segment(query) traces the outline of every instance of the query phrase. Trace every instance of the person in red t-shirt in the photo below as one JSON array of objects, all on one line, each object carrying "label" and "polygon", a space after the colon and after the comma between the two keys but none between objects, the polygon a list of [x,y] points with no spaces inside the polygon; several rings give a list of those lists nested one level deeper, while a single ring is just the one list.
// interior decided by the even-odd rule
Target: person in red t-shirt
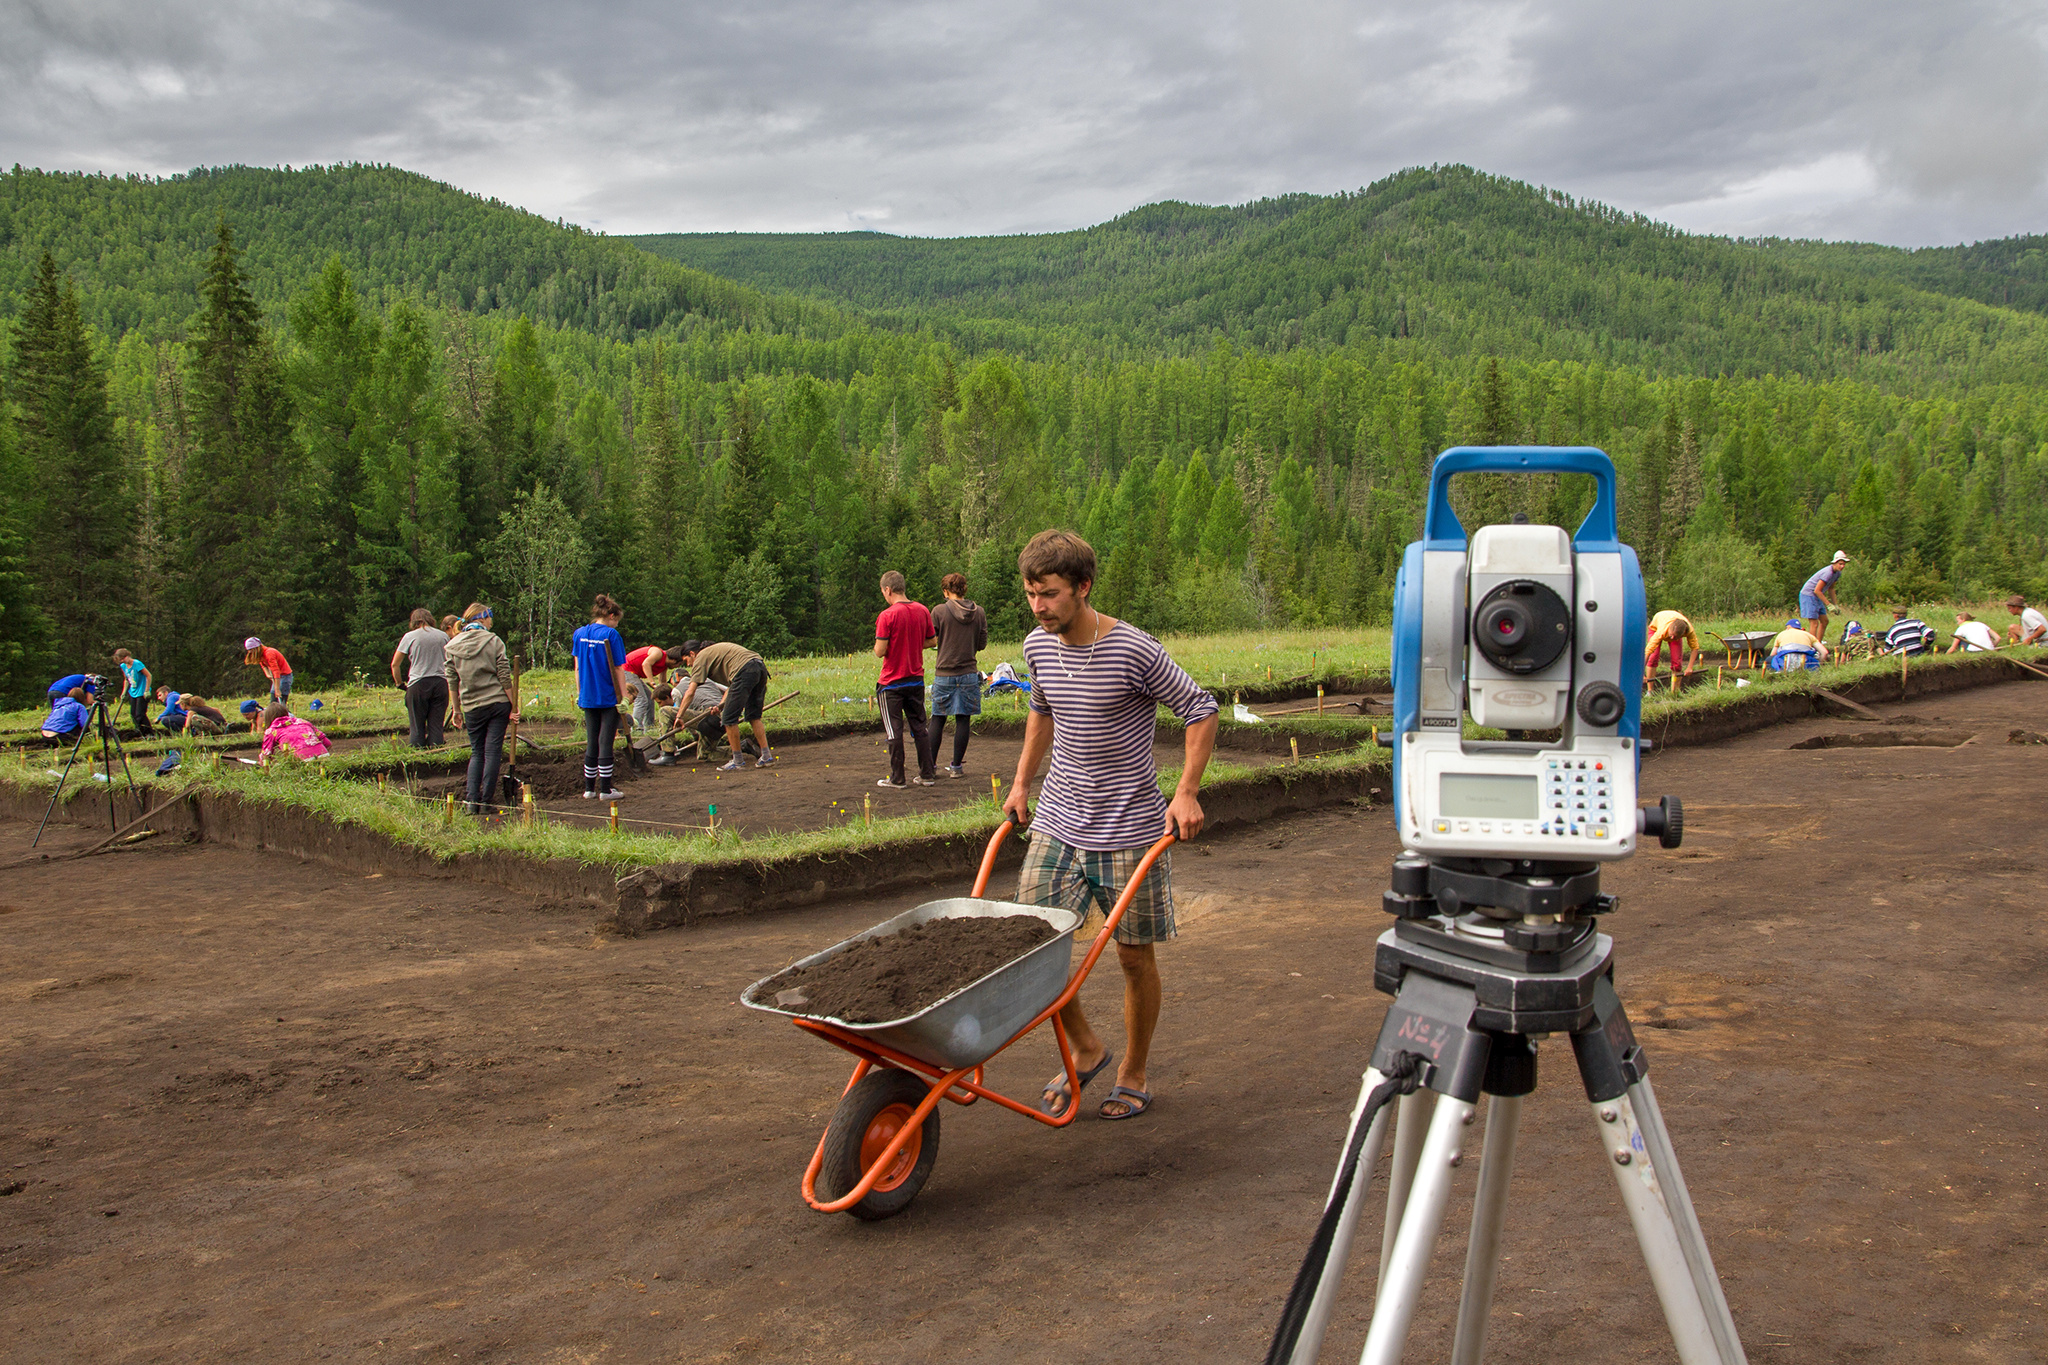
[{"label": "person in red t-shirt", "polygon": [[659,647],[644,646],[627,653],[624,668],[633,690],[632,716],[635,729],[652,729],[657,720],[654,688],[663,682],[670,667],[670,653]]},{"label": "person in red t-shirt", "polygon": [[270,696],[274,702],[283,703],[291,696],[293,681],[293,670],[285,656],[277,649],[267,646],[256,636],[245,638],[245,664],[260,668],[268,679]]},{"label": "person in red t-shirt", "polygon": [[935,785],[934,759],[927,727],[923,653],[936,639],[931,614],[921,603],[908,599],[905,575],[892,569],[881,576],[880,589],[889,606],[877,616],[874,654],[882,661],[877,691],[890,760],[890,776],[878,780],[877,786],[899,790],[906,788],[905,730],[915,739],[919,773],[912,781],[921,786]]}]

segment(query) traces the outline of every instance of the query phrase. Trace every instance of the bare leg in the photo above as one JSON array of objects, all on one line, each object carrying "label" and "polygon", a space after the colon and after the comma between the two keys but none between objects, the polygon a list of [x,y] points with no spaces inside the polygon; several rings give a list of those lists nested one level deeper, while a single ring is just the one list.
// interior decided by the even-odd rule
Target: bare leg
[{"label": "bare leg", "polygon": [[1804,628],[1818,639],[1824,640],[1827,626],[1827,618],[1824,616],[1820,618],[1807,618],[1804,622]]},{"label": "bare leg", "polygon": [[[1162,987],[1153,944],[1131,945],[1116,943],[1118,959],[1125,976],[1125,1014],[1127,1049],[1119,1069],[1118,1084],[1133,1090],[1146,1091],[1146,1075],[1150,1044],[1161,1009]],[[1120,1099],[1114,1102],[1126,1110],[1132,1107]]]},{"label": "bare leg", "polygon": [[[1074,1054],[1074,1062],[1077,1074],[1084,1073],[1101,1063],[1108,1052],[1106,1046],[1086,1019],[1077,994],[1059,1013],[1058,1018],[1065,1029]],[[1058,1103],[1057,1092],[1049,1086],[1045,1092],[1045,1102],[1049,1105]],[[1052,1110],[1054,1118],[1065,1114],[1065,1108]]]},{"label": "bare leg", "polygon": [[765,724],[762,718],[755,718],[751,723],[754,738],[761,755],[765,756],[768,752],[768,745],[766,737]]}]

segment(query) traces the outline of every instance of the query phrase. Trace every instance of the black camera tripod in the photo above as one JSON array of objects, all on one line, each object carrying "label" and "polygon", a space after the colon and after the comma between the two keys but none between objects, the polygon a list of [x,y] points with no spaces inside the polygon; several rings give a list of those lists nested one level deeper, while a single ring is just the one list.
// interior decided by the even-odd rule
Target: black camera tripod
[{"label": "black camera tripod", "polygon": [[[1522,1100],[1536,1088],[1536,1039],[1558,1032],[1569,1035],[1608,1167],[1615,1177],[1683,1365],[1745,1365],[1746,1360],[1625,1011],[1612,985],[1613,941],[1596,929],[1595,916],[1616,909],[1616,898],[1600,894],[1598,865],[1498,860],[1430,859],[1406,853],[1395,862],[1385,907],[1398,921],[1378,940],[1373,984],[1395,998],[1381,1029],[1323,1217],[1273,1341],[1268,1365],[1311,1365],[1316,1360],[1362,1210],[1365,1186],[1392,1124],[1397,1128],[1375,1307],[1360,1365],[1395,1365],[1400,1360],[1480,1095],[1490,1096],[1471,1234],[1452,1356],[1453,1365],[1478,1365],[1484,1348]],[[1682,829],[1678,803],[1668,798],[1647,814],[1647,831],[1675,847]],[[1399,1094],[1397,1124],[1386,1107]]]},{"label": "black camera tripod", "polygon": [[115,808],[114,757],[118,755],[129,794],[135,800],[138,818],[143,812],[142,797],[136,786],[121,739],[102,694],[95,694],[89,710],[88,723],[80,728],[30,847],[36,847],[60,798],[84,740],[89,732],[97,732],[101,739],[101,760],[107,787],[110,827],[119,833],[119,824]]}]

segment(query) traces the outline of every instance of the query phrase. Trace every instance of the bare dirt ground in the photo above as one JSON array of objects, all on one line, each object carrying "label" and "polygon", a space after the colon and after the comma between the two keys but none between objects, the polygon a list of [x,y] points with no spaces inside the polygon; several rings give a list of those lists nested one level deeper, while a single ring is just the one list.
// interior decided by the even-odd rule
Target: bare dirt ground
[{"label": "bare dirt ground", "polygon": [[[1386,813],[1345,807],[1275,822],[1177,854],[1184,934],[1162,953],[1168,992],[1145,1118],[1051,1131],[1004,1113],[947,1107],[937,1172],[909,1213],[878,1226],[808,1212],[795,1185],[847,1073],[839,1053],[733,1003],[751,980],[917,901],[923,893],[625,940],[592,936],[586,911],[555,911],[462,882],[352,877],[271,855],[171,846],[10,873],[0,888],[0,1302],[5,1357],[23,1361],[1106,1361],[1257,1359],[1315,1217],[1384,1000],[1369,985],[1378,897],[1395,844]],[[2038,729],[2048,689],[2025,682],[1916,702],[1903,711],[1979,737],[1959,747],[1788,749],[1856,723],[1816,720],[1649,759],[1643,791],[1688,799],[1687,845],[1615,869],[1618,974],[1752,1361],[1767,1362],[2032,1361],[2044,1352],[2044,947],[2040,854],[2048,834],[2048,750],[2005,744],[2008,727]],[[1673,1359],[1563,1042],[1550,1042],[1526,1116],[1488,1360],[1621,1362]],[[1475,1162],[1466,1162],[1409,1358],[1446,1356]],[[1035,1038],[990,1068],[996,1083],[1030,1093],[1054,1065],[1050,1041]],[[1364,1248],[1325,1358],[1356,1355],[1372,1255]],[[1083,996],[1120,1046],[1115,969],[1095,976]],[[0,823],[0,860],[24,852],[30,827]]]},{"label": "bare dirt ground", "polygon": [[[875,820],[949,809],[991,797],[990,776],[998,777],[1007,791],[1021,752],[1021,738],[973,734],[962,779],[946,777],[943,766],[951,758],[952,732],[949,724],[935,786],[880,789],[875,782],[889,773],[887,750],[879,733],[847,735],[821,741],[774,745],[778,760],[772,768],[723,773],[716,762],[684,762],[635,774],[620,760],[621,818],[629,828],[704,827],[715,804],[720,828],[730,825],[751,834],[824,828],[864,818],[870,797]],[[539,765],[526,758],[517,771],[536,785],[536,801],[551,817],[567,823],[604,823],[610,817],[607,805],[581,799],[581,762]],[[463,778],[430,779],[417,784],[420,794],[437,799],[449,790],[462,792]],[[1154,754],[1160,766],[1179,766],[1186,753],[1180,745],[1158,745]],[[1221,756],[1229,762],[1251,765],[1274,762],[1274,756],[1230,751]],[[906,746],[906,778],[917,773],[914,749]]]}]

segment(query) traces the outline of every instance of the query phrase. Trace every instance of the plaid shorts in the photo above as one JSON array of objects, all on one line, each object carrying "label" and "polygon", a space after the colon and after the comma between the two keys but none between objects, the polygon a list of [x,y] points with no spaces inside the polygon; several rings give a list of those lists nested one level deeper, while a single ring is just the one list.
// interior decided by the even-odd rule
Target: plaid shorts
[{"label": "plaid shorts", "polygon": [[[1077,849],[1049,834],[1032,833],[1020,874],[1017,901],[1025,905],[1062,907],[1082,913],[1084,926],[1094,907],[1106,916],[1148,848],[1101,851]],[[1134,946],[1165,941],[1176,936],[1170,873],[1170,851],[1161,855],[1137,890],[1114,935],[1116,942]]]}]

